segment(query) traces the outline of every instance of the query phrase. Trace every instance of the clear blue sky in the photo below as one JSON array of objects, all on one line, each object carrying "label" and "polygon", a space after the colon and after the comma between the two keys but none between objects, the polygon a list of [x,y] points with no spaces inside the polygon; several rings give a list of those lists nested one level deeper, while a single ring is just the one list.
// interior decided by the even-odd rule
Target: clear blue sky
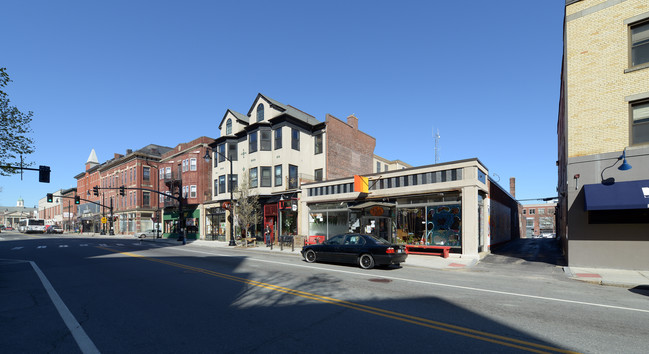
[{"label": "clear blue sky", "polygon": [[557,122],[561,59],[564,0],[434,1],[120,1],[37,1],[9,0],[2,3],[0,67],[5,67],[13,82],[5,89],[14,105],[24,112],[34,111],[33,125],[36,153],[28,158],[37,165],[49,165],[52,169],[51,184],[38,183],[38,172],[26,172],[22,181],[19,176],[0,177],[0,206],[14,206],[20,196],[32,207],[48,192],[77,186],[73,176],[84,171],[84,165],[93,147],[101,163],[128,149],[136,150],[152,143],[171,147],[203,135],[218,138],[218,126],[227,108],[246,114],[258,92],[284,103],[292,105],[324,121],[327,112],[343,120],[352,113],[359,118],[359,128],[377,139],[375,153],[388,159],[400,159],[414,166],[435,163],[433,129],[440,131],[440,162],[478,157],[507,191],[510,177],[516,177],[518,199],[556,196]]}]

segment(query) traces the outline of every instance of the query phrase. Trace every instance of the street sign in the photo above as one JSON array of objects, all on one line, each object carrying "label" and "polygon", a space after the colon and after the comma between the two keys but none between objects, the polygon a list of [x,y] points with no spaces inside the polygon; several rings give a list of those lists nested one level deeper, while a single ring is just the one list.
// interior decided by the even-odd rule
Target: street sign
[{"label": "street sign", "polygon": [[107,219],[106,217],[102,217],[101,220],[102,224],[106,224],[107,223]]}]

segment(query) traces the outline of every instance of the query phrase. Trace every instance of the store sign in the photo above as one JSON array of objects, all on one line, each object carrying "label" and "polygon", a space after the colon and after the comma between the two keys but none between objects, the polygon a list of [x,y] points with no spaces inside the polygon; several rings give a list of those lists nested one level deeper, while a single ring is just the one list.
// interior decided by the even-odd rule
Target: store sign
[{"label": "store sign", "polygon": [[369,211],[372,216],[381,216],[384,214],[384,210],[382,207],[378,206],[375,206],[371,208],[370,211]]}]

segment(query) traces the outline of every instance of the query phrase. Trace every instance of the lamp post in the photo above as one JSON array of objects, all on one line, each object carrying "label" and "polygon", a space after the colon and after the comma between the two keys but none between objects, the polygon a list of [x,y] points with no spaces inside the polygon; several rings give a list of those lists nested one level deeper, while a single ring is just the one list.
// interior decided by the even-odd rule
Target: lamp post
[{"label": "lamp post", "polygon": [[[161,237],[160,236],[160,210],[159,206],[160,202],[159,198],[160,192],[160,171],[158,166],[150,165],[148,163],[148,159],[145,158],[146,166],[152,168],[156,168],[157,174],[156,172],[157,178],[156,177],[157,182],[156,184],[157,188],[156,189],[158,193],[158,199],[156,203],[156,219],[157,223],[156,228],[156,239]],[[151,174],[149,172],[149,178],[151,178]]]},{"label": "lamp post", "polygon": [[210,151],[213,151],[227,160],[230,164],[230,172],[228,185],[230,190],[230,216],[231,220],[229,221],[230,225],[230,237],[229,246],[237,246],[234,237],[234,216],[233,193],[232,183],[233,173],[233,161],[229,158],[223,154],[216,150],[212,150],[208,148],[206,151],[204,158],[207,163],[211,160]]}]

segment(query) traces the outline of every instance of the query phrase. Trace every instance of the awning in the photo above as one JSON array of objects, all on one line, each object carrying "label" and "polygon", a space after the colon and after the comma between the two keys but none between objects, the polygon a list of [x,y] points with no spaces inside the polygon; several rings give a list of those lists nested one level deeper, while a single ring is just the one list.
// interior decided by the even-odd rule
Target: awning
[{"label": "awning", "polygon": [[393,203],[377,202],[373,202],[369,201],[371,202],[366,202],[352,206],[349,207],[349,209],[362,209],[377,206],[384,207],[388,208],[393,207],[396,205]]},{"label": "awning", "polygon": [[616,182],[610,185],[600,184],[590,184],[584,185],[585,204],[584,206],[585,210],[617,210],[640,209],[645,209],[649,208],[649,180],[640,180],[636,181]]}]

